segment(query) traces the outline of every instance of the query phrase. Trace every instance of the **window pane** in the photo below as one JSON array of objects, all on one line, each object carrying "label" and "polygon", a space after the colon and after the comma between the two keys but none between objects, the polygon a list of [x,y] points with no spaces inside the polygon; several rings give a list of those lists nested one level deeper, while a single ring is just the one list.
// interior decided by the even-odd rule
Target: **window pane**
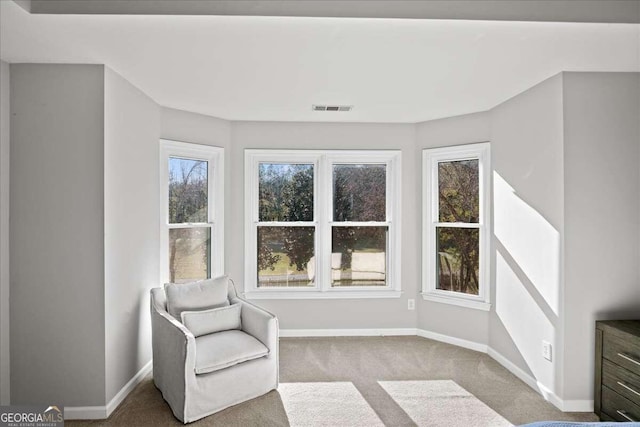
[{"label": "window pane", "polygon": [[175,283],[182,283],[209,278],[210,274],[211,247],[210,243],[211,239],[211,228],[207,227],[199,227],[195,228],[191,228],[169,229],[169,262],[170,282]]},{"label": "window pane", "polygon": [[388,227],[332,227],[332,245],[331,264],[332,286],[336,287],[351,286],[385,286],[387,269],[386,260]]},{"label": "window pane", "polygon": [[314,286],[315,272],[314,244],[315,240],[315,227],[258,227],[258,272],[258,287],[270,286],[283,287],[297,287]]},{"label": "window pane", "polygon": [[208,183],[208,162],[204,161],[176,158],[169,158],[169,223],[185,223],[208,222],[207,209]]},{"label": "window pane", "polygon": [[313,202],[314,194],[313,171],[313,164],[282,164],[260,163],[259,168],[259,221],[313,221]]},{"label": "window pane", "polygon": [[334,221],[386,221],[386,165],[342,164],[333,166],[333,199]]},{"label": "window pane", "polygon": [[445,290],[477,295],[479,291],[479,228],[465,228],[437,227],[437,289]]},{"label": "window pane", "polygon": [[439,202],[439,222],[454,222],[475,223],[479,223],[479,161],[476,159],[460,161],[440,162],[438,166]]}]

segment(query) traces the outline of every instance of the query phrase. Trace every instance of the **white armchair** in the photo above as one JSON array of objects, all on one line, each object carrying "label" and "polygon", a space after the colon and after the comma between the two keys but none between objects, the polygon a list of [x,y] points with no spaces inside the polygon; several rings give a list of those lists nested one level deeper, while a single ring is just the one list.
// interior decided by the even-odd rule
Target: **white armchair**
[{"label": "white armchair", "polygon": [[228,299],[230,304],[241,303],[241,329],[214,333],[197,337],[178,320],[168,312],[165,291],[161,288],[151,289],[152,344],[153,348],[153,372],[154,382],[178,419],[184,423],[192,422],[231,406],[259,396],[277,388],[278,384],[278,322],[276,316],[238,297],[233,284],[228,281]]}]

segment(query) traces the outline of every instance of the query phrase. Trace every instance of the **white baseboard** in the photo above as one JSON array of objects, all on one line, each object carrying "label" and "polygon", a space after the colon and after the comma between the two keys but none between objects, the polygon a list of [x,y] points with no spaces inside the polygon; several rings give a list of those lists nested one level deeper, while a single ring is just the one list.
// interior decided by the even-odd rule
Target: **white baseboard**
[{"label": "white baseboard", "polygon": [[108,418],[111,414],[128,395],[146,376],[152,369],[152,360],[151,360],[142,367],[134,377],[130,379],[116,395],[110,400],[106,406],[106,414]]},{"label": "white baseboard", "polygon": [[87,406],[83,407],[64,407],[64,420],[84,420],[103,419],[107,418],[106,410],[106,406]]},{"label": "white baseboard", "polygon": [[544,385],[538,381],[532,376],[520,368],[510,361],[504,356],[489,346],[486,351],[488,355],[534,390],[541,394],[543,398],[551,403],[563,412],[593,412],[594,408],[594,404],[593,400],[563,400]]},{"label": "white baseboard", "polygon": [[67,407],[64,408],[64,420],[80,420],[103,419],[108,418],[111,414],[128,395],[144,378],[152,369],[152,361],[150,361],[142,367],[134,377],[130,379],[114,397],[108,402],[106,406]]},{"label": "white baseboard", "polygon": [[565,403],[554,393],[544,385],[522,369],[516,365],[496,350],[488,346],[487,354],[501,365],[534,390],[540,394],[543,398],[551,403],[559,409],[564,410]]},{"label": "white baseboard", "polygon": [[539,387],[539,382],[530,375],[509,360],[504,356],[489,346],[487,349],[487,354],[505,368],[530,387],[542,394],[542,393]]},{"label": "white baseboard", "polygon": [[384,328],[382,329],[280,329],[280,337],[332,337],[355,336],[416,336],[416,328]]},{"label": "white baseboard", "polygon": [[433,332],[421,329],[417,329],[417,335],[421,337],[449,344],[456,345],[456,346],[484,353],[487,353],[487,345],[446,335]]},{"label": "white baseboard", "polygon": [[486,345],[433,332],[414,328],[385,328],[381,329],[280,329],[280,337],[335,337],[358,336],[419,336],[430,339],[485,353],[488,351]]},{"label": "white baseboard", "polygon": [[563,400],[563,406],[561,410],[564,412],[594,412],[594,400]]}]

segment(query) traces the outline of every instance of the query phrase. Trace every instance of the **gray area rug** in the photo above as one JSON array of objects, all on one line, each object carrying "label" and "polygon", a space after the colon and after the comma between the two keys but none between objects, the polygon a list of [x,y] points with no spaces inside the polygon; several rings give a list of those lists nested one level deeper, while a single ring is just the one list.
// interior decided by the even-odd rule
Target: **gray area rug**
[{"label": "gray area rug", "polygon": [[[397,391],[387,391],[383,385],[392,382],[419,381],[452,381],[511,424],[517,425],[546,420],[571,421],[598,421],[594,414],[561,412],[496,362],[485,354],[422,338],[405,337],[282,338],[280,344],[280,379],[282,384],[308,383],[347,383],[350,390],[357,390],[359,397],[350,393],[351,399],[358,404],[363,417],[371,417],[371,410],[383,424],[389,426],[415,426],[422,422],[416,412],[415,403],[407,403],[408,396],[400,397]],[[67,421],[66,426],[178,426],[183,424],[176,420],[149,376],[132,392],[107,420],[83,421]],[[232,407],[194,423],[189,426],[288,426],[297,419],[294,414],[289,418],[282,396],[292,391],[283,389]],[[455,425],[456,409],[448,419],[451,425]],[[395,393],[398,401],[391,397]]]}]

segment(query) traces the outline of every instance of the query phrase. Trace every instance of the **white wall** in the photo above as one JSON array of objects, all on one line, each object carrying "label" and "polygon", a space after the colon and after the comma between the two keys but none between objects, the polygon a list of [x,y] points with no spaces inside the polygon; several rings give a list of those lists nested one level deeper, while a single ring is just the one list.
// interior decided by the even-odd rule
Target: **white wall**
[{"label": "white wall", "polygon": [[10,292],[9,279],[9,180],[10,173],[9,168],[10,142],[10,68],[8,63],[0,60],[0,405],[8,405],[10,401],[10,333],[9,324],[10,320],[9,305]]},{"label": "white wall", "polygon": [[11,64],[11,170],[10,205],[11,403],[16,404],[39,404],[53,402],[67,406],[90,406],[103,404],[105,396],[104,364],[105,360],[104,321],[104,197],[103,186],[104,67],[95,65]]},{"label": "white wall", "polygon": [[226,149],[230,148],[232,122],[222,119],[190,112],[165,107],[161,107],[161,134],[163,139],[167,139],[186,142],[223,147]]},{"label": "white wall", "polygon": [[160,135],[160,107],[152,100],[113,71],[105,68],[104,155],[104,258],[105,350],[106,402],[110,401],[130,379],[151,360],[151,337],[149,309],[149,289],[159,286],[159,173],[158,142]]},{"label": "white wall", "polygon": [[[557,393],[559,384],[555,374],[562,371],[558,366],[561,360],[562,340],[562,238],[564,230],[564,178],[562,76],[557,75],[516,96],[491,110],[491,131],[493,175],[493,242],[492,281],[494,285],[492,292],[493,305],[489,317],[489,346],[524,371],[530,374],[544,387]],[[554,344],[554,361],[547,361],[541,357],[542,339]]]},{"label": "white wall", "polygon": [[640,256],[640,166],[640,73],[564,73],[565,241],[565,320],[564,399],[589,400],[593,397],[594,349],[594,321],[602,319],[638,318],[640,313],[640,272],[637,267]]},{"label": "white wall", "polygon": [[[490,141],[491,136],[489,112],[482,112],[473,114],[419,123],[416,128],[416,150],[413,160],[417,174],[415,180],[420,183],[422,166],[422,149]],[[418,294],[417,301],[418,314],[417,327],[421,329],[485,345],[488,345],[488,312],[424,300]],[[419,201],[417,208],[420,217],[423,192],[422,185],[417,185],[415,199]],[[422,273],[420,258],[417,264],[419,279]],[[422,221],[420,220],[419,231],[422,227]],[[420,293],[421,289],[421,283],[417,288]]]},{"label": "white wall", "polygon": [[279,315],[281,328],[288,329],[415,328],[417,311],[407,311],[407,298],[416,298],[419,282],[418,269],[420,249],[419,222],[420,203],[415,197],[419,180],[415,179],[419,172],[413,159],[415,155],[415,126],[392,124],[361,124],[270,122],[232,122],[231,162],[229,166],[231,177],[227,192],[231,210],[227,224],[227,244],[228,270],[240,288],[244,290],[244,197],[234,196],[244,194],[244,148],[315,149],[400,149],[402,153],[402,231],[402,276],[401,281],[403,294],[401,298],[383,299],[306,300],[260,300],[259,304]]}]

